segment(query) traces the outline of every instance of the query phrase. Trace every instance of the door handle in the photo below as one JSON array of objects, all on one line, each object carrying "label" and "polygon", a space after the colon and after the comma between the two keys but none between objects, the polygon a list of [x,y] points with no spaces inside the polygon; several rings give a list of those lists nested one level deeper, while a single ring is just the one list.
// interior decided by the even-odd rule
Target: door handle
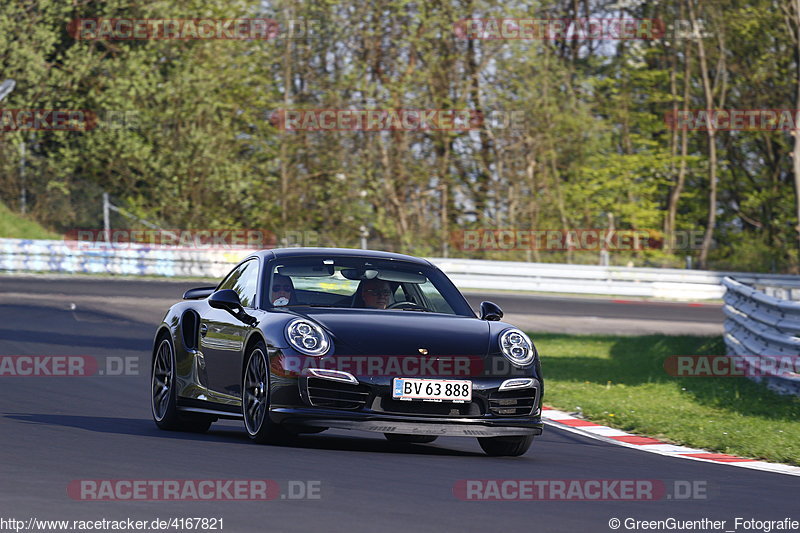
[{"label": "door handle", "polygon": [[205,337],[206,336],[208,331],[208,327],[206,324],[202,324],[200,327],[200,333],[201,337]]}]

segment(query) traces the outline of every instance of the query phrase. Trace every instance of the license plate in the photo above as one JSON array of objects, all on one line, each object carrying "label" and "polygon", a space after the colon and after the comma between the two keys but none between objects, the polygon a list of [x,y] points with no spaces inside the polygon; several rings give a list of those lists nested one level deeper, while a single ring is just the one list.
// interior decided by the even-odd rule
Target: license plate
[{"label": "license plate", "polygon": [[440,401],[465,402],[471,402],[472,384],[470,380],[449,380],[404,378],[394,378],[393,383],[393,399],[405,400]]}]

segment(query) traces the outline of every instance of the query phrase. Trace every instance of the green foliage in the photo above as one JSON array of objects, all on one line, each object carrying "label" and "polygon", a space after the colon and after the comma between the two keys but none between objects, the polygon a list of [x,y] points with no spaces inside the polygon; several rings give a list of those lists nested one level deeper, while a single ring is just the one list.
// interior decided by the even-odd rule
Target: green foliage
[{"label": "green foliage", "polygon": [[[87,132],[13,132],[0,135],[0,199],[13,206],[25,188],[31,217],[60,231],[101,226],[101,192],[135,215],[170,228],[260,228],[275,232],[316,230],[323,245],[358,246],[361,226],[369,228],[369,246],[421,254],[440,254],[444,234],[461,229],[552,229],[601,228],[705,231],[709,207],[708,135],[700,131],[686,133],[687,153],[681,154],[682,135],[666,127],[665,114],[684,105],[684,82],[688,82],[688,109],[706,108],[696,40],[672,36],[651,40],[464,40],[453,29],[459,19],[494,17],[687,19],[687,1],[630,2],[611,14],[599,3],[546,0],[535,2],[382,0],[366,4],[339,0],[312,3],[200,0],[138,4],[122,1],[66,3],[55,0],[18,0],[0,5],[0,77],[17,79],[17,88],[1,105],[9,109],[88,109],[101,116],[99,127]],[[718,269],[799,271],[797,218],[791,161],[794,138],[786,132],[721,132],[715,138],[719,157],[718,218],[708,264]],[[727,109],[796,108],[798,58],[794,51],[797,23],[770,0],[693,2],[707,35],[703,41],[717,100]],[[80,17],[172,19],[270,17],[286,26],[289,20],[316,21],[311,37],[245,41],[198,40],[76,41],[67,30],[69,22]],[[516,127],[488,126],[476,131],[281,131],[269,118],[278,109],[469,109],[484,113],[517,112],[524,118]],[[553,251],[464,251],[451,246],[451,255],[516,260],[598,262],[597,252]],[[612,252],[611,263],[676,266],[699,250]],[[675,227],[668,228],[668,209],[680,175],[685,181],[674,205]],[[139,224],[113,215],[114,227]],[[23,180],[20,161],[22,144],[27,149]]]},{"label": "green foliage", "polygon": [[37,223],[23,216],[17,214],[8,209],[4,204],[0,202],[0,238],[44,239],[57,239],[61,237],[57,234],[47,230]]}]

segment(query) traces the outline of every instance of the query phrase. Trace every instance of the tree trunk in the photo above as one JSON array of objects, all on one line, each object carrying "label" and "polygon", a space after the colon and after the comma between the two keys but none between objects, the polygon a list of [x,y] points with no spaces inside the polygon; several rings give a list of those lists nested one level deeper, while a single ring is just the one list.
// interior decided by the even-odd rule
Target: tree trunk
[{"label": "tree trunk", "polygon": [[[671,249],[675,241],[676,221],[678,207],[683,189],[685,185],[687,166],[688,142],[688,129],[682,129],[681,134],[680,164],[678,171],[677,181],[670,194],[667,219],[667,226],[668,230],[666,235],[669,248]],[[690,71],[689,54],[686,55],[687,63],[685,71],[684,96],[684,100],[683,111],[688,113],[689,107]]]},{"label": "tree trunk", "polygon": [[[285,227],[288,217],[288,201],[289,179],[288,145],[291,137],[285,130],[282,134],[280,146],[280,177],[281,181],[280,186],[280,203],[281,221],[284,226],[280,231],[285,231]],[[284,96],[283,100],[284,106],[284,113],[288,110],[292,101],[291,95],[292,89],[292,58],[291,54],[292,44],[292,39],[285,39],[285,43],[286,49],[283,57],[284,61],[283,66]],[[293,10],[285,13],[288,15],[287,20],[293,19]]]},{"label": "tree trunk", "polygon": [[[678,207],[685,182],[687,165],[686,161],[688,150],[688,128],[680,130],[680,161],[676,183],[670,192],[668,203],[668,210],[665,225],[665,250],[672,251],[675,242],[676,220]],[[683,105],[681,106],[684,113],[688,113],[689,109],[691,72],[691,46],[685,40],[684,53],[684,62]],[[673,157],[677,147],[673,136]],[[673,113],[677,113],[677,100],[673,106]],[[685,13],[682,4],[681,9],[681,17]],[[679,133],[676,128],[675,133]],[[675,71],[673,68],[673,76]],[[673,91],[675,90],[673,83]]]},{"label": "tree trunk", "polygon": [[707,119],[707,128],[709,163],[709,187],[707,224],[703,239],[701,251],[698,263],[699,269],[707,268],[707,259],[712,242],[716,224],[717,196],[717,167],[716,132],[710,114],[714,107],[714,99],[709,76],[704,44],[698,28],[694,8],[694,0],[689,0],[688,4],[691,24],[693,29],[693,36],[696,40],[706,104],[706,108],[709,112]]},{"label": "tree trunk", "polygon": [[[793,133],[794,137],[794,145],[792,155],[795,192],[796,212],[798,223],[795,228],[798,233],[797,238],[798,248],[800,252],[800,133],[796,129]],[[796,25],[797,31],[795,44],[797,49],[798,66],[797,71],[797,87],[795,109],[800,109],[800,0],[793,0],[794,14],[794,22]]]}]

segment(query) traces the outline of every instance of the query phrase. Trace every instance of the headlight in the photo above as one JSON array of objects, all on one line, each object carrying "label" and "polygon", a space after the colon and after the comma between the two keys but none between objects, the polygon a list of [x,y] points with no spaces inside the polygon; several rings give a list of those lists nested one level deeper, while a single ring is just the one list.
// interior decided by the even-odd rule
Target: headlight
[{"label": "headlight", "polygon": [[536,351],[532,342],[528,336],[520,330],[515,328],[504,330],[499,337],[500,348],[504,356],[513,364],[519,366],[526,366],[532,362],[536,355]]},{"label": "headlight", "polygon": [[327,335],[320,326],[310,321],[303,319],[296,319],[288,323],[286,330],[286,337],[291,346],[301,353],[311,356],[321,356],[327,354],[330,344],[330,342]]}]

